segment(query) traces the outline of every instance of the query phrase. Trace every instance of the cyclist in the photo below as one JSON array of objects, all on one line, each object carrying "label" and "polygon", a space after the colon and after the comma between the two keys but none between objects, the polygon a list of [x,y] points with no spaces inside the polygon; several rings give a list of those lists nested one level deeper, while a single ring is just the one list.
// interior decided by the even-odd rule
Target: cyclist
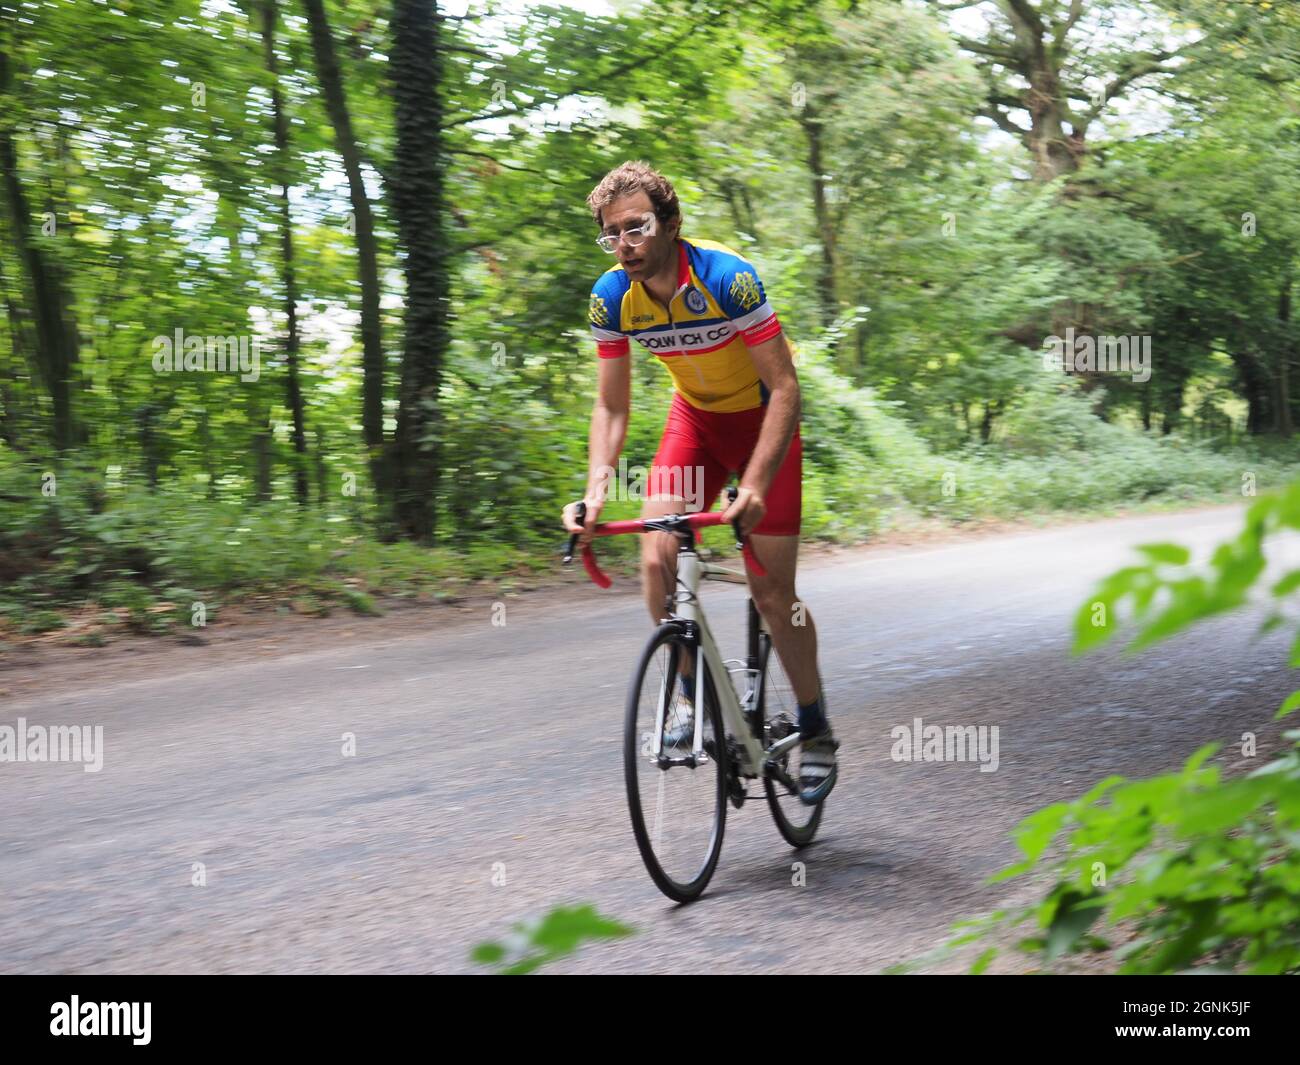
[{"label": "cyclist", "polygon": [[[828,723],[817,663],[816,629],[795,588],[801,508],[802,446],[799,432],[800,390],[789,346],[752,265],[725,246],[711,241],[682,239],[678,197],[669,181],[642,162],[627,162],[608,173],[586,199],[600,232],[598,244],[619,261],[597,281],[591,293],[589,315],[598,355],[598,391],[590,425],[585,524],[576,522],[577,501],[563,508],[564,527],[589,542],[626,436],[631,396],[630,342],[634,340],[660,358],[672,377],[676,391],[649,478],[641,514],[644,519],[690,509],[709,510],[731,472],[740,473],[738,496],[724,514],[749,536],[767,576],[748,575],[751,596],[767,625],[798,702],[798,730],[804,735],[799,782],[801,800],[812,805],[828,796],[837,779],[836,741]],[[642,585],[652,619],[657,622],[676,579],[676,545],[670,533],[651,533],[642,537]],[[671,743],[693,733],[693,677],[684,675],[665,739]]]}]

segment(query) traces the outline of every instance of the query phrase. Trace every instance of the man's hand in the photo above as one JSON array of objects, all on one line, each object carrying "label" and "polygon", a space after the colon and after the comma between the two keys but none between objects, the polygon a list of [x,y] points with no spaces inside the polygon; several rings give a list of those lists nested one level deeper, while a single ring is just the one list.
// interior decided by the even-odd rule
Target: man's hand
[{"label": "man's hand", "polygon": [[597,498],[588,497],[581,501],[586,504],[585,523],[579,524],[576,519],[578,501],[572,502],[565,506],[562,513],[562,521],[566,531],[572,533],[579,533],[579,543],[584,546],[591,542],[592,536],[592,530],[597,521],[605,500]]},{"label": "man's hand", "polygon": [[729,524],[738,520],[742,536],[747,536],[762,520],[766,512],[766,504],[761,495],[753,489],[742,486],[738,489],[737,499],[725,511],[723,517],[725,522]]}]

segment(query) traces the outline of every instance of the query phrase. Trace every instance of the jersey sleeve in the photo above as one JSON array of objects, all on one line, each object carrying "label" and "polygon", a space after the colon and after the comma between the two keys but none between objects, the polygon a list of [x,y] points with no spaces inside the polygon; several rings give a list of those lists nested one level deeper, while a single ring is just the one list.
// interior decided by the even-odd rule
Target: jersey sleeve
[{"label": "jersey sleeve", "polygon": [[629,354],[630,346],[628,336],[620,330],[622,298],[626,285],[618,283],[626,276],[617,271],[608,271],[597,281],[591,292],[589,308],[589,322],[597,347],[597,353],[600,358],[618,358]]},{"label": "jersey sleeve", "polygon": [[764,288],[753,265],[738,256],[728,256],[715,276],[714,296],[723,312],[733,323],[747,344],[752,346],[770,339],[782,331],[774,311],[767,300]]}]

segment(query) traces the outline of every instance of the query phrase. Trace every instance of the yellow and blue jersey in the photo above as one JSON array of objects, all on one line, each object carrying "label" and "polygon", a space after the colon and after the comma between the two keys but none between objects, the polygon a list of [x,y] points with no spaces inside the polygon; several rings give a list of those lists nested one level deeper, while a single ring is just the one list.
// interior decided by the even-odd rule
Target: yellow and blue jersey
[{"label": "yellow and blue jersey", "polygon": [[753,265],[719,242],[679,240],[678,288],[665,308],[638,282],[631,281],[620,264],[602,275],[591,292],[589,318],[600,358],[626,357],[633,339],[661,359],[673,379],[675,388],[691,406],[707,411],[732,412],[753,409],[766,403],[767,395],[747,348],[777,335],[781,329]]}]

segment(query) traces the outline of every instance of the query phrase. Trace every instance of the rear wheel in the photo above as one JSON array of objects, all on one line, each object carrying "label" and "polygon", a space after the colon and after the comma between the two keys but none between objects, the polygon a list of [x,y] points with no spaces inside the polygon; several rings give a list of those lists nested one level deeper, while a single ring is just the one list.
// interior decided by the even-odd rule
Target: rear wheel
[{"label": "rear wheel", "polygon": [[[801,848],[811,843],[820,825],[824,802],[809,807],[798,797],[798,782],[800,765],[800,750],[797,746],[772,765],[764,774],[764,787],[772,814],[781,835],[792,847]],[[767,725],[769,745],[797,729],[798,703],[784,669],[768,635],[764,633],[760,638],[760,681],[759,702],[761,718]]]},{"label": "rear wheel", "polygon": [[684,667],[698,677],[696,648],[675,625],[667,624],[655,632],[642,655],[629,692],[625,718],[624,759],[628,802],[634,834],[646,868],[661,892],[678,902],[691,902],[704,890],[716,867],[724,835],[726,808],[725,766],[719,755],[723,751],[720,709],[711,682],[706,685],[701,756],[695,759],[693,729],[674,746],[664,741],[663,733],[671,729],[680,675]]}]

